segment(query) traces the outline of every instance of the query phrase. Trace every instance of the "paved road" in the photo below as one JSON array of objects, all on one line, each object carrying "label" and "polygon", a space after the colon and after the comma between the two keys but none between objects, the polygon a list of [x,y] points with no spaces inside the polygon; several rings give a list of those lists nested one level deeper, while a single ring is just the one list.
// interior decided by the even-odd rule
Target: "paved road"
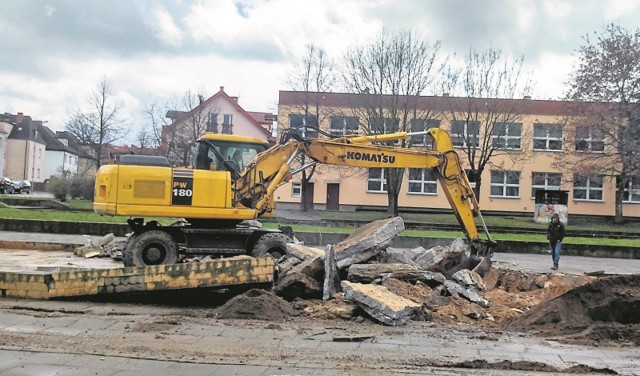
[{"label": "paved road", "polygon": [[[524,362],[535,367],[545,365],[556,370],[563,370],[576,365],[610,369],[625,375],[640,375],[640,359],[636,348],[583,347],[561,344],[506,331],[490,332],[470,327],[444,327],[429,323],[412,321],[406,327],[394,328],[368,323],[354,324],[346,321],[298,320],[278,322],[253,320],[219,320],[206,314],[207,308],[175,308],[152,305],[119,304],[88,302],[61,302],[13,301],[0,299],[0,375],[137,375],[309,375],[482,374],[501,375],[507,371],[455,368],[456,363],[483,360],[492,363],[507,361]],[[361,338],[363,341],[343,342],[339,338]],[[543,374],[514,370],[507,374]]]},{"label": "paved road", "polygon": [[[607,274],[636,274],[640,273],[640,260],[636,259],[604,258],[573,256],[561,256],[559,272],[569,274],[581,274],[587,272],[603,271]],[[514,268],[537,273],[546,273],[553,272],[550,268],[552,264],[551,254],[527,254],[505,253],[495,253],[492,260],[496,262],[496,266]]]}]

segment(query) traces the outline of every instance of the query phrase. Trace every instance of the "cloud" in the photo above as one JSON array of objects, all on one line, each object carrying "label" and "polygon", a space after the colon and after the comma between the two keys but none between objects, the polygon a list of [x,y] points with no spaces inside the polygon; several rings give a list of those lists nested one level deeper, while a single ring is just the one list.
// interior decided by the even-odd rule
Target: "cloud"
[{"label": "cloud", "polygon": [[146,24],[154,33],[161,40],[171,46],[180,46],[183,39],[183,33],[174,21],[172,16],[165,8],[160,5],[155,7],[151,13],[152,17],[144,20]]},{"label": "cloud", "polygon": [[347,49],[370,40],[384,28],[393,31],[409,27],[430,41],[442,40],[443,52],[463,54],[472,46],[480,50],[491,46],[510,56],[525,55],[525,69],[532,71],[538,84],[534,96],[541,98],[560,98],[564,93],[563,85],[571,68],[571,53],[579,47],[584,35],[600,30],[608,22],[618,22],[625,28],[636,29],[640,18],[640,0],[567,0],[553,1],[507,0],[481,1],[465,0],[369,0],[227,0],[205,1],[157,0],[120,1],[99,0],[32,0],[28,1],[0,1],[0,100],[0,112],[23,112],[41,120],[48,120],[52,129],[62,129],[69,113],[86,102],[86,97],[103,76],[111,80],[126,103],[126,114],[135,128],[143,124],[142,103],[151,96],[169,96],[190,90],[212,95],[222,85],[230,95],[240,96],[240,103],[245,109],[257,111],[275,110],[279,90],[289,89],[287,75],[300,59],[308,43],[324,48],[328,56],[339,61]]}]

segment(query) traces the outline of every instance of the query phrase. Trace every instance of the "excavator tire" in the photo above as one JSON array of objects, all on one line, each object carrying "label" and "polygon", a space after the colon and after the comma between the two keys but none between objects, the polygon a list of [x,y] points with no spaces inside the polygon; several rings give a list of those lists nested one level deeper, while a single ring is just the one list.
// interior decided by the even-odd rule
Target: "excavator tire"
[{"label": "excavator tire", "polygon": [[262,257],[268,254],[270,254],[273,258],[278,259],[285,255],[286,255],[287,244],[290,240],[285,234],[281,233],[268,233],[261,236],[256,243],[251,253],[252,257]]},{"label": "excavator tire", "polygon": [[177,245],[173,238],[168,233],[158,230],[153,230],[132,236],[133,238],[128,241],[123,251],[123,262],[126,267],[136,266],[141,267],[152,265],[173,264],[177,262],[178,256],[178,252]]}]

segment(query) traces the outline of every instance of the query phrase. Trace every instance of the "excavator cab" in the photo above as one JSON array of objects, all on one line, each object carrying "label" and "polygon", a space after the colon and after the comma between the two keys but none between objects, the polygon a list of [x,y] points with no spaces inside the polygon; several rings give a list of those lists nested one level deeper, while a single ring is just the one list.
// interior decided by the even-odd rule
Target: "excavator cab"
[{"label": "excavator cab", "polygon": [[254,159],[256,155],[266,150],[269,146],[268,142],[258,139],[254,140],[231,135],[210,134],[206,134],[198,140],[194,150],[194,161],[193,165],[197,169],[219,171],[229,171],[234,180],[238,178],[241,172],[248,163]]}]

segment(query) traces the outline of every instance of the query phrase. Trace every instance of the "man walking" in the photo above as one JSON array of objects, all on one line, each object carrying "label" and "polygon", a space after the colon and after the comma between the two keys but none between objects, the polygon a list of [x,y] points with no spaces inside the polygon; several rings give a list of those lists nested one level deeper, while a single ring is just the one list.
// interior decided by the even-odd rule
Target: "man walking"
[{"label": "man walking", "polygon": [[557,213],[553,213],[551,217],[551,222],[548,228],[547,233],[547,238],[549,242],[552,257],[553,261],[553,267],[550,269],[557,270],[559,266],[559,262],[561,247],[561,243],[565,235],[565,230],[564,225],[560,222],[559,217]]}]

